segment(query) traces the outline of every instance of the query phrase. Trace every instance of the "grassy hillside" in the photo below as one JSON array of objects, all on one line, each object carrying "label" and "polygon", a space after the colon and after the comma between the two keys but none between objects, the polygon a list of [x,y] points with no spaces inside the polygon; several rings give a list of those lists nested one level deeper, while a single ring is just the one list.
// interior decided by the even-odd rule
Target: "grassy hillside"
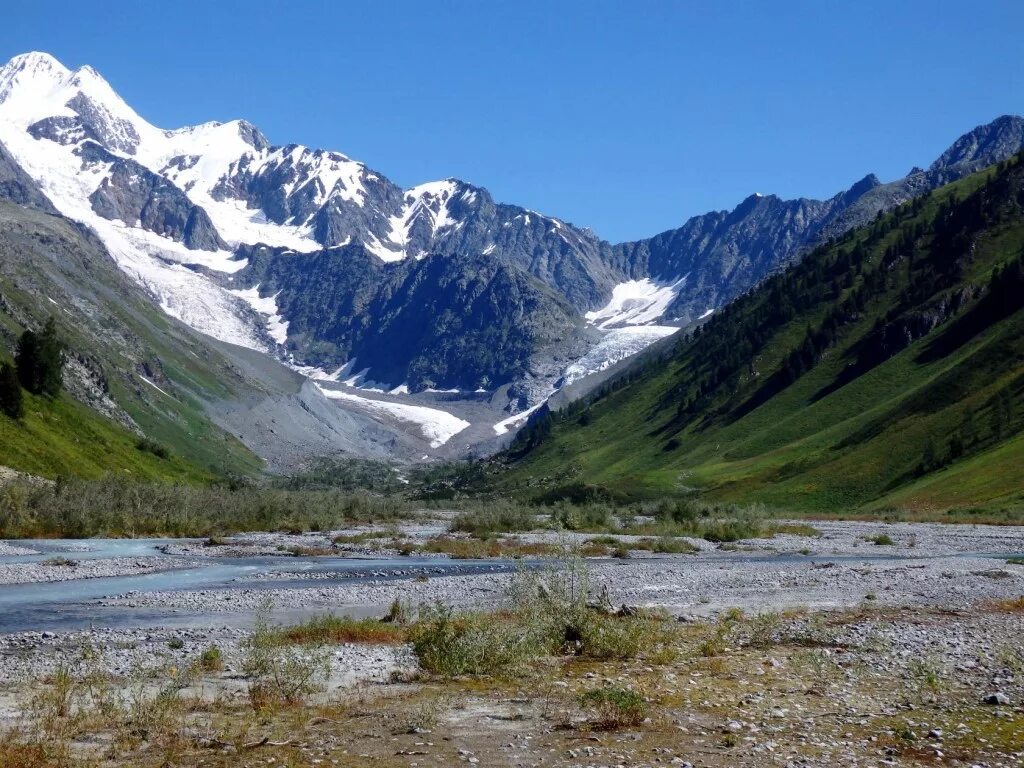
[{"label": "grassy hillside", "polygon": [[109,472],[125,473],[135,478],[155,480],[206,480],[212,476],[210,471],[200,467],[173,451],[164,459],[140,447],[138,437],[65,395],[53,402],[26,394],[26,413],[23,419],[16,421],[0,415],[0,464],[26,472],[47,477],[71,474],[87,478],[98,477]]},{"label": "grassy hillside", "polygon": [[[10,359],[17,337],[26,327],[39,328],[51,314],[68,349],[65,381],[68,391],[56,403],[30,398],[25,419],[20,424],[0,415],[0,465],[52,477],[62,473],[90,477],[106,471],[125,471],[146,478],[200,479],[225,474],[249,474],[259,471],[263,464],[235,438],[214,425],[205,415],[204,402],[247,397],[254,389],[241,373],[199,335],[168,316],[121,272],[94,236],[66,219],[0,201],[0,359]],[[165,459],[135,446],[141,435],[168,448],[171,456]]]},{"label": "grassy hillside", "polygon": [[505,490],[528,494],[574,484],[601,485],[609,492],[637,498],[699,490],[712,499],[752,502],[797,512],[875,512],[892,509],[929,516],[952,508],[996,517],[1024,512],[1024,282],[1020,276],[1024,237],[1024,170],[1019,157],[931,193],[818,250],[723,310],[661,360],[608,387],[592,399],[535,421],[508,453],[509,471],[498,480]]}]

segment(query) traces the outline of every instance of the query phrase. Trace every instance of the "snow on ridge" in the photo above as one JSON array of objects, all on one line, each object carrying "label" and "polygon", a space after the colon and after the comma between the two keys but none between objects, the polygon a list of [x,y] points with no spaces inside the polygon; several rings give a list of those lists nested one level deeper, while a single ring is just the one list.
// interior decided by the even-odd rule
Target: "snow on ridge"
[{"label": "snow on ridge", "polygon": [[[440,231],[453,225],[454,221],[448,207],[449,202],[454,198],[460,184],[452,178],[439,181],[427,182],[404,190],[402,210],[389,218],[388,243],[400,249],[398,252],[392,251],[388,246],[378,242],[366,247],[386,261],[400,260],[412,255],[419,259],[425,256],[425,252],[410,255],[407,250],[412,228],[417,222],[426,220],[432,236],[436,236]],[[467,189],[462,196],[467,201],[475,200],[475,192]],[[472,193],[472,197],[468,197],[466,193]]]},{"label": "snow on ridge", "polygon": [[[239,299],[185,265],[198,264],[227,273],[235,272],[245,266],[245,261],[233,259],[231,252],[190,250],[180,243],[123,222],[105,219],[92,210],[89,197],[110,172],[110,163],[95,163],[83,168],[82,161],[74,152],[75,147],[34,138],[26,130],[29,125],[46,117],[72,113],[64,104],[80,92],[91,98],[96,97],[98,77],[75,80],[75,74],[66,69],[49,79],[50,88],[31,89],[16,72],[17,85],[0,104],[0,138],[25,171],[38,182],[42,191],[62,214],[95,230],[120,268],[149,292],[166,312],[201,332],[227,342],[263,351],[268,350],[265,342],[239,310]],[[144,144],[146,131],[157,132],[122,103],[105,105],[106,118],[138,120],[133,126]],[[0,79],[9,83],[11,69],[10,65],[0,70]]]},{"label": "snow on ridge", "polygon": [[588,322],[602,329],[610,329],[623,326],[652,324],[662,317],[685,283],[688,274],[672,283],[660,283],[648,278],[627,281],[614,286],[612,296],[607,305],[597,310],[587,312],[585,316]]},{"label": "snow on ridge", "polygon": [[352,404],[364,410],[377,419],[390,418],[416,426],[432,448],[439,448],[460,432],[469,427],[471,423],[439,409],[390,401],[372,399],[341,390],[324,388],[317,384],[317,389],[327,398]]}]

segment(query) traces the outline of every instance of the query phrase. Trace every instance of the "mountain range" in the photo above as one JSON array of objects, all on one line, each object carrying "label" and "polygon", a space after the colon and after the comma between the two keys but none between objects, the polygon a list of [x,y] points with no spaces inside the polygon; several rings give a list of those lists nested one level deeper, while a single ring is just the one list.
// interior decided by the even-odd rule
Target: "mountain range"
[{"label": "mountain range", "polygon": [[[965,134],[928,167],[886,184],[869,175],[826,201],[752,195],[731,211],[710,212],[646,240],[614,244],[558,218],[494,201],[486,189],[453,178],[402,189],[378,172],[335,151],[271,143],[255,126],[240,120],[163,131],[140,117],[91,66],[71,70],[44,52],[18,55],[0,69],[0,195],[41,229],[51,216],[71,221],[90,248],[105,251],[139,294],[237,371],[246,391],[204,396],[197,411],[277,467],[318,453],[344,452],[411,459],[497,450],[553,392],[603,371],[678,330],[700,322],[818,245],[874,220],[880,213],[1016,153],[1024,144],[1024,118],[1005,116]],[[88,344],[93,368],[118,367],[102,344]]]},{"label": "mountain range", "polygon": [[737,299],[699,328],[681,334],[671,345],[604,382],[603,386],[582,399],[538,412],[504,457],[505,470],[495,476],[505,492],[545,498],[638,498],[695,493],[720,502],[758,503],[791,511],[880,514],[890,510],[928,516],[955,510],[994,521],[1011,520],[1024,502],[1020,469],[1024,464],[1024,157],[1024,153],[922,195],[822,246]]}]

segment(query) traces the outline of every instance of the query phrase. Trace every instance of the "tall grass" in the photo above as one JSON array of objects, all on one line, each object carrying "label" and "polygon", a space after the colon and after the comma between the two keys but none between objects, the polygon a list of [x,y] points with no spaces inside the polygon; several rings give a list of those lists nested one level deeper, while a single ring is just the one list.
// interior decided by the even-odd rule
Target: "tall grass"
[{"label": "tall grass", "polygon": [[16,482],[0,487],[0,538],[123,536],[160,535],[201,537],[252,530],[328,530],[348,523],[395,520],[408,514],[408,507],[401,498],[375,495],[367,492],[345,492],[337,490],[286,490],[248,485],[201,487],[186,485],[139,482],[115,475],[98,480],[62,479],[52,484]]},{"label": "tall grass", "polygon": [[812,535],[816,532],[809,527],[800,530],[780,527],[772,522],[766,510],[759,505],[745,506],[703,503],[693,499],[667,499],[659,502],[642,502],[623,506],[608,501],[580,502],[560,500],[549,506],[525,505],[510,501],[500,502],[500,506],[485,502],[466,503],[453,524],[453,530],[467,532],[478,538],[486,538],[502,533],[530,530],[545,527],[576,532],[606,534],[625,534],[659,538],[659,544],[645,547],[658,551],[677,551],[668,541],[675,537],[701,538],[716,543],[728,543],[750,538],[769,537],[782,531]]}]

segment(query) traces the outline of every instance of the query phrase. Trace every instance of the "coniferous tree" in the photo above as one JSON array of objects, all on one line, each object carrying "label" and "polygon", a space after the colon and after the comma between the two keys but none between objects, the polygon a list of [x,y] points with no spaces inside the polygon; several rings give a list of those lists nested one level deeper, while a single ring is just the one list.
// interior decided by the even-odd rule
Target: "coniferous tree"
[{"label": "coniferous tree", "polygon": [[22,391],[15,368],[7,362],[0,364],[0,411],[11,418],[18,419],[24,415],[24,407]]},{"label": "coniferous tree", "polygon": [[41,392],[40,373],[40,347],[38,335],[31,330],[27,330],[20,336],[15,359],[17,377],[22,387],[30,392],[37,394]]},{"label": "coniferous tree", "polygon": [[42,394],[55,399],[60,393],[63,385],[63,371],[65,346],[57,335],[54,319],[51,317],[47,322],[41,337],[41,357],[43,365],[41,375]]},{"label": "coniferous tree", "polygon": [[64,345],[57,335],[55,323],[52,316],[47,322],[42,332],[38,334],[27,329],[20,338],[16,355],[17,377],[23,388],[34,394],[55,398],[59,395],[62,387],[62,374],[64,362]]}]

